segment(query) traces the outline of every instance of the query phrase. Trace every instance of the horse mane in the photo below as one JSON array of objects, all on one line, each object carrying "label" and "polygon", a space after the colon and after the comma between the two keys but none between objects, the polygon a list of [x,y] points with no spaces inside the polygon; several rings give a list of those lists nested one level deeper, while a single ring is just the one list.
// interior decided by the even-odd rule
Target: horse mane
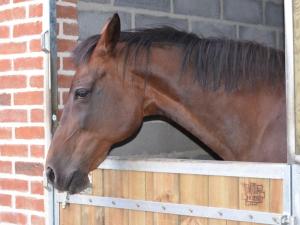
[{"label": "horse mane", "polygon": [[[262,82],[275,85],[279,83],[284,84],[284,52],[270,47],[267,47],[252,41],[241,41],[228,39],[214,38],[203,38],[191,33],[180,31],[170,27],[162,27],[158,28],[144,29],[121,32],[120,41],[126,43],[125,48],[126,52],[125,57],[125,64],[129,54],[133,54],[135,58],[143,51],[150,52],[152,44],[171,45],[179,47],[182,51],[182,74],[189,64],[195,68],[195,76],[202,86],[206,88],[217,89],[224,84],[225,90],[235,90],[246,86],[254,87],[258,82]],[[101,35],[94,35],[81,42],[73,51],[73,57],[74,61],[77,66],[84,64],[88,61]]]}]

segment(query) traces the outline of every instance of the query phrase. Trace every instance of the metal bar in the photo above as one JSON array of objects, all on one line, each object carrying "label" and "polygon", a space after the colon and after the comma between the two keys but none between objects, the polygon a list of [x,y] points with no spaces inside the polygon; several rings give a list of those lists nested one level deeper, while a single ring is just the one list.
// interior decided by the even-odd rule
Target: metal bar
[{"label": "metal bar", "polygon": [[[247,222],[259,223],[266,224],[280,224],[281,219],[284,215],[279,214],[255,211],[242,210],[222,208],[203,206],[184,204],[169,203],[127,199],[120,198],[102,197],[93,196],[85,195],[72,195],[68,198],[67,202],[73,204],[90,205],[95,206],[133,210],[142,211],[171,214],[187,216],[201,217],[217,219],[238,221]],[[61,202],[65,201],[65,195],[60,193],[57,197],[57,201]]]},{"label": "metal bar", "polygon": [[292,193],[291,189],[292,185],[292,166],[288,166],[285,170],[285,176],[283,179],[283,211],[286,215],[287,214],[291,215],[292,209]]},{"label": "metal bar", "polygon": [[[44,72],[44,100],[45,104],[44,111],[44,115],[45,121],[44,119],[45,135],[45,149],[48,149],[51,139],[52,134],[51,133],[51,107],[52,109],[51,102],[51,71],[54,69],[51,69],[51,63],[53,60],[53,55],[56,55],[56,52],[51,51],[51,47],[54,43],[49,43],[50,35],[49,30],[56,30],[55,16],[56,18],[56,0],[48,0],[43,2],[43,24],[42,45],[42,49],[45,53],[44,58],[44,66],[43,64]],[[46,184],[48,182],[44,182],[47,187],[45,194],[45,199],[46,205],[45,209],[47,217],[46,224],[49,225],[53,225],[54,223],[55,213],[54,209],[55,209],[54,191],[52,186]]]},{"label": "metal bar", "polygon": [[286,82],[286,103],[287,125],[287,136],[288,162],[293,164],[295,155],[296,141],[296,132],[295,123],[296,125],[295,116],[295,95],[294,60],[294,50],[293,27],[293,1],[289,0],[285,0],[284,3],[285,28],[285,60]]},{"label": "metal bar", "polygon": [[109,157],[97,168],[103,169],[126,170],[135,171],[154,172],[173,173],[186,174],[226,176],[247,177],[260,178],[281,179],[285,179],[287,175],[286,174],[290,166],[286,164],[255,163],[241,162],[230,162],[220,161],[216,162],[212,161],[194,160],[158,159],[152,159],[148,160],[144,159],[127,159],[116,157]]},{"label": "metal bar", "polygon": [[300,165],[293,165],[292,168],[292,197],[293,195],[292,202],[293,205],[292,210],[292,214],[294,217],[296,221],[295,220],[295,224],[300,224]]},{"label": "metal bar", "polygon": [[57,37],[56,30],[57,25],[56,20],[56,0],[51,0],[49,1],[50,7],[50,30],[49,28],[50,36],[50,71],[51,75],[50,80],[51,98],[51,113],[52,125],[51,129],[52,133],[53,134],[55,130],[58,125],[57,117],[58,107],[58,99],[57,68],[57,42],[56,35]]},{"label": "metal bar", "polygon": [[55,192],[54,198],[55,202],[54,211],[54,225],[60,225],[60,204],[59,199],[58,201],[59,195],[58,193],[55,189],[54,193]]}]

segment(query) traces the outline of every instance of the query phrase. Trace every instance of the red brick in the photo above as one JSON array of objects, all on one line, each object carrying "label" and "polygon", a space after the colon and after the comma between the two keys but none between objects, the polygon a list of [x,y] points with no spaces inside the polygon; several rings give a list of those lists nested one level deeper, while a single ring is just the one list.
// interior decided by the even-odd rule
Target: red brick
[{"label": "red brick", "polygon": [[0,105],[11,105],[11,94],[3,93],[4,94],[0,94]]},{"label": "red brick", "polygon": [[0,5],[8,4],[10,1],[11,0],[0,0]]},{"label": "red brick", "polygon": [[[8,38],[9,36],[9,27],[7,26],[0,26],[0,38]],[[1,2],[0,4],[1,6]]]},{"label": "red brick", "polygon": [[75,64],[74,66],[73,59],[70,57],[64,57],[63,60],[63,69],[66,70],[74,70],[75,68]]},{"label": "red brick", "polygon": [[57,70],[58,70],[62,69],[60,63],[60,58],[57,58]]},{"label": "red brick", "polygon": [[0,139],[11,139],[12,137],[12,129],[10,128],[0,127]]},{"label": "red brick", "polygon": [[31,122],[43,122],[44,120],[44,111],[40,109],[34,109],[30,111],[31,115]]},{"label": "red brick", "polygon": [[42,176],[43,174],[43,170],[44,168],[42,164],[41,163],[23,162],[16,162],[15,165],[15,170],[17,174],[21,174],[33,176]]},{"label": "red brick", "polygon": [[33,215],[31,217],[31,225],[45,225],[45,218],[43,217],[41,217]]},{"label": "red brick", "polygon": [[43,183],[41,182],[36,181],[32,181],[31,184],[31,193],[34,194],[42,195],[44,194],[44,190]]},{"label": "red brick", "polygon": [[42,4],[37,4],[39,5],[31,5],[29,8],[29,17],[42,17],[43,15],[43,8]]},{"label": "red brick", "polygon": [[28,185],[27,181],[14,179],[0,178],[0,190],[10,190],[21,191],[23,192],[28,191]]},{"label": "red brick", "polygon": [[39,91],[33,91],[29,92],[25,92],[15,93],[14,96],[14,104],[17,105],[39,105],[43,104],[43,92]]},{"label": "red brick", "polygon": [[7,21],[12,19],[11,9],[6,9],[8,10],[4,10],[0,12],[0,22]]},{"label": "red brick", "polygon": [[44,148],[44,146],[42,145],[31,145],[30,148],[30,155],[31,157],[44,158],[45,153]]},{"label": "red brick", "polygon": [[13,0],[14,3],[25,2],[31,1],[33,0]]},{"label": "red brick", "polygon": [[16,70],[20,70],[37,69],[43,69],[43,58],[41,57],[36,57],[32,58],[29,57],[25,58],[18,58],[14,60],[15,71]]},{"label": "red brick", "polygon": [[20,128],[16,128],[16,138],[19,139],[39,139],[44,138],[44,128],[42,127],[18,127]]},{"label": "red brick", "polygon": [[4,194],[0,194],[0,205],[3,206],[12,206],[12,199],[11,195]]},{"label": "red brick", "polygon": [[65,35],[78,36],[79,32],[79,28],[77,23],[63,23],[63,32]]},{"label": "red brick", "polygon": [[72,51],[76,45],[77,43],[77,42],[73,40],[69,40],[61,39],[57,41],[57,48],[58,52]]},{"label": "red brick", "polygon": [[12,163],[8,161],[1,161],[0,159],[0,173],[12,173]]},{"label": "red brick", "polygon": [[23,214],[10,212],[0,212],[0,221],[4,223],[23,224],[21,225],[26,224],[27,224],[27,216]]},{"label": "red brick", "polygon": [[12,20],[18,19],[22,19],[25,18],[26,12],[25,7],[18,7],[16,8],[4,10],[0,12],[0,22]]},{"label": "red brick", "polygon": [[23,157],[28,155],[28,147],[25,145],[0,145],[0,156],[10,156]]},{"label": "red brick", "polygon": [[44,211],[44,203],[43,199],[37,199],[29,197],[17,196],[16,199],[16,208],[21,209],[27,209],[37,211]]},{"label": "red brick", "polygon": [[24,53],[26,50],[26,43],[24,42],[20,42],[22,43],[4,43],[0,44],[0,54],[7,54]]},{"label": "red brick", "polygon": [[4,60],[0,60],[0,72],[8,71],[12,69],[11,65],[11,61],[10,60],[2,59]]},{"label": "red brick", "polygon": [[73,76],[69,76],[61,75],[59,73],[58,78],[58,87],[65,88],[70,88],[73,78]]},{"label": "red brick", "polygon": [[39,34],[42,32],[42,23],[40,22],[32,22],[30,23],[18,24],[13,27],[13,36],[16,37]]},{"label": "red brick", "polygon": [[34,40],[31,40],[29,44],[30,48],[30,51],[33,52],[40,52],[41,50],[41,41],[38,39]]},{"label": "red brick", "polygon": [[64,18],[73,19],[77,20],[78,15],[77,14],[77,8],[75,7],[69,6],[65,6],[57,5],[57,18]]},{"label": "red brick", "polygon": [[61,117],[62,117],[63,109],[58,109],[57,114],[58,121],[60,121]]},{"label": "red brick", "polygon": [[12,109],[7,109],[3,110],[0,110],[0,122],[26,122],[27,120],[27,112],[26,110]]},{"label": "red brick", "polygon": [[0,89],[9,89],[14,88],[12,89],[21,88],[25,88],[26,86],[26,77],[21,75],[15,75],[13,76],[0,76]]},{"label": "red brick", "polygon": [[44,85],[44,77],[42,76],[32,76],[30,79],[30,86],[33,87],[42,88]]},{"label": "red brick", "polygon": [[69,96],[69,92],[63,92],[63,99],[62,97],[63,101],[62,104],[65,105],[67,101]]}]

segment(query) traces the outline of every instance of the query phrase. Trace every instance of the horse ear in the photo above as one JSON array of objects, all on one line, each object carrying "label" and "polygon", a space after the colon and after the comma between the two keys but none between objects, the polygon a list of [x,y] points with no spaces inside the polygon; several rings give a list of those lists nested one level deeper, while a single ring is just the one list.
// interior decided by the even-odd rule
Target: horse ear
[{"label": "horse ear", "polygon": [[115,13],[112,18],[108,21],[102,29],[101,33],[101,37],[97,44],[96,50],[106,53],[111,53],[114,49],[119,39],[120,35],[120,19],[118,14],[116,13]]}]

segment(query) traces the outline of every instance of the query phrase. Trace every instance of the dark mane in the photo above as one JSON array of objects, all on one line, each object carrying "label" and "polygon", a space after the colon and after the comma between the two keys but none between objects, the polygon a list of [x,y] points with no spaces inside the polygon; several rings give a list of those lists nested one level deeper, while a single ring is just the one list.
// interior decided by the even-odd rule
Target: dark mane
[{"label": "dark mane", "polygon": [[[144,29],[121,33],[120,41],[126,43],[125,62],[130,52],[133,52],[135,57],[143,51],[150,52],[152,44],[171,45],[175,45],[182,49],[182,73],[188,65],[195,66],[195,74],[200,83],[203,87],[216,89],[223,85],[228,90],[233,90],[246,85],[253,87],[258,82],[265,82],[269,84],[276,84],[280,82],[283,84],[284,78],[284,52],[249,41],[242,41],[214,38],[201,38],[194,34],[180,31],[170,27],[161,27],[163,28]],[[101,35],[96,35],[88,38],[79,44],[73,52],[74,61],[77,66],[86,63],[89,59]]]}]

